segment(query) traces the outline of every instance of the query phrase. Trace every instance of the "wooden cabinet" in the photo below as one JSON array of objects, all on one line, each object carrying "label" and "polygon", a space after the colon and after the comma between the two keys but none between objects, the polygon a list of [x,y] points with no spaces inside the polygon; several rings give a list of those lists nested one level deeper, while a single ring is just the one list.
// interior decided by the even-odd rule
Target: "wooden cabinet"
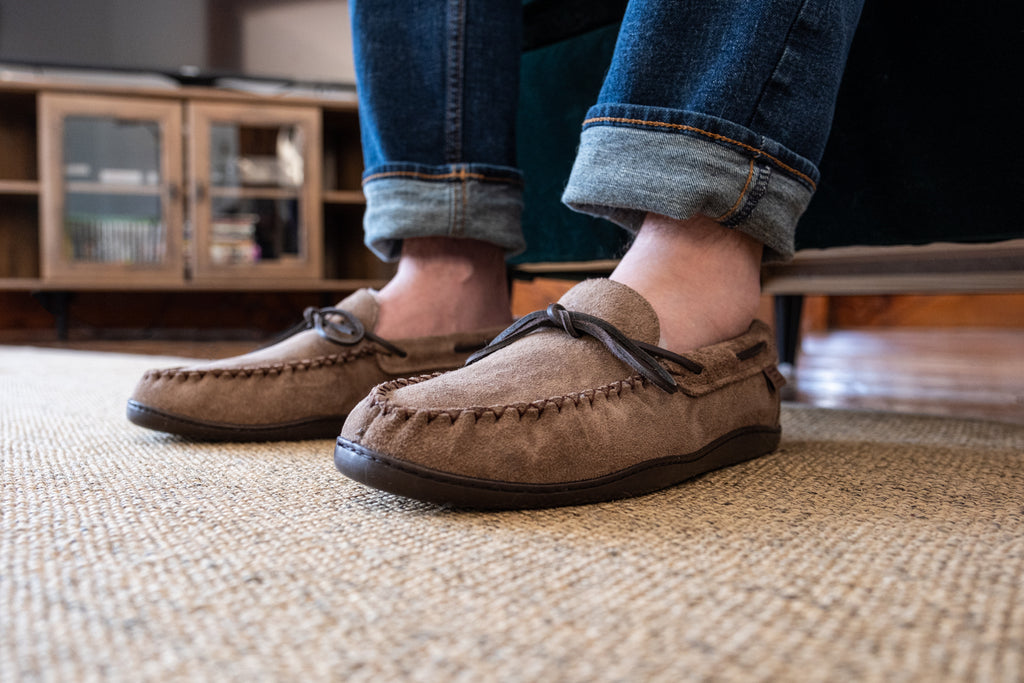
[{"label": "wooden cabinet", "polygon": [[85,86],[69,82],[5,82],[0,78],[0,289],[75,290],[294,290],[338,292],[382,284],[394,270],[378,261],[362,244],[362,216],[365,202],[359,185],[362,169],[358,116],[354,100],[283,96],[262,96],[210,88]]},{"label": "wooden cabinet", "polygon": [[36,98],[33,92],[0,91],[0,280],[16,285],[37,282],[40,278],[39,221],[39,174],[38,170]]},{"label": "wooden cabinet", "polygon": [[225,279],[238,282],[266,277],[313,280],[322,277],[321,122],[319,111],[310,107],[265,106],[251,107],[228,103],[193,103],[188,106],[190,165],[190,221],[194,238],[194,276],[195,281]]},{"label": "wooden cabinet", "polygon": [[41,229],[42,277],[46,282],[71,286],[104,282],[125,286],[140,283],[174,285],[184,283],[181,120],[181,106],[174,102],[127,98],[44,93],[39,98],[41,191],[44,198]]}]

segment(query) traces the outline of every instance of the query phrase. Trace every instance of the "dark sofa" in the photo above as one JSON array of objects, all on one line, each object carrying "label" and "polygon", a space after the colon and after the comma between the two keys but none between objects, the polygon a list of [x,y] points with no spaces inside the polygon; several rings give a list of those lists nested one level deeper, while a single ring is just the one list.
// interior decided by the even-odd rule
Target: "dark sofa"
[{"label": "dark sofa", "polygon": [[[895,3],[867,0],[841,85],[832,132],[821,164],[822,178],[817,193],[797,227],[797,257],[794,262],[765,268],[766,290],[790,298],[779,298],[780,330],[793,329],[802,293],[1024,290],[1024,222],[1018,208],[1024,200],[1021,139],[1024,26],[1016,3],[958,4]],[[541,272],[588,272],[587,266],[564,266],[565,262],[596,262],[596,272],[620,255],[627,244],[623,231],[607,222],[574,213],[558,202],[570,170],[584,113],[595,99],[612,52],[624,3],[590,3],[579,0],[533,0],[524,6],[525,29],[519,124],[519,160],[526,178],[524,225],[529,249],[513,260],[515,272],[527,276]],[[781,339],[785,359],[792,361],[794,338]]]}]

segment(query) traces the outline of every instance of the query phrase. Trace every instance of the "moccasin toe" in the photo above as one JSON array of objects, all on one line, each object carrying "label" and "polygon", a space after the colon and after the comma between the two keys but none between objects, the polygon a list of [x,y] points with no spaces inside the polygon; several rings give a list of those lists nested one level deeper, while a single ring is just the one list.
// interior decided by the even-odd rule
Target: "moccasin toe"
[{"label": "moccasin toe", "polygon": [[287,440],[337,437],[350,410],[374,385],[406,375],[452,369],[462,365],[471,351],[484,345],[500,330],[386,341],[371,334],[377,318],[377,302],[371,290],[360,290],[331,309],[307,309],[304,323],[279,343],[238,357],[186,366],[146,371],[128,401],[127,416],[134,423],[147,428],[202,440]]},{"label": "moccasin toe", "polygon": [[466,367],[441,375],[399,379],[379,385],[351,411],[335,448],[335,462],[341,472],[370,486],[438,504],[479,508],[515,508],[578,504],[641,494],[681,482],[703,472],[772,452],[779,441],[779,389],[782,384],[768,326],[756,320],[744,335],[680,357],[652,346],[659,339],[657,317],[649,304],[632,289],[609,280],[590,280],[574,287],[556,306],[512,327]]}]

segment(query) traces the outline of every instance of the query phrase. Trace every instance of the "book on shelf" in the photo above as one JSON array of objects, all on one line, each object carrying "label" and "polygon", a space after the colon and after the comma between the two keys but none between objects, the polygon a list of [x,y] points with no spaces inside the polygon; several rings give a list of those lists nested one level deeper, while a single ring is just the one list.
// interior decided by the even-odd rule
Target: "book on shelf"
[{"label": "book on shelf", "polygon": [[65,219],[65,250],[67,259],[72,262],[82,262],[137,265],[158,264],[164,261],[166,256],[166,236],[164,223],[158,218],[147,216],[79,215],[67,215]]},{"label": "book on shelf", "polygon": [[261,259],[262,252],[256,240],[256,227],[259,221],[259,216],[255,214],[242,213],[214,216],[211,227],[211,235],[210,256],[213,263],[218,265],[249,264],[257,263]]}]

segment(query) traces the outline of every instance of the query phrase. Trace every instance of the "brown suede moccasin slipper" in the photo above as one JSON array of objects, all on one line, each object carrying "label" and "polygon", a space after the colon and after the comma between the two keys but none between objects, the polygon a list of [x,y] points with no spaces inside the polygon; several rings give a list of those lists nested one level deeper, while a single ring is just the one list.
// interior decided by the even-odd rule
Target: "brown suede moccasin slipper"
[{"label": "brown suede moccasin slipper", "polygon": [[461,367],[470,353],[484,347],[501,329],[454,335],[391,340],[384,340],[372,334],[377,319],[378,303],[371,290],[359,290],[333,308],[305,310],[304,321],[284,340],[248,354],[223,360],[146,372],[128,402],[127,416],[133,423],[148,428],[203,440],[287,440],[336,437],[349,411],[374,385],[400,377]]},{"label": "brown suede moccasin slipper", "polygon": [[609,280],[588,280],[571,289],[558,304],[520,319],[459,370],[443,374],[390,381],[375,388],[349,415],[335,449],[335,464],[343,474],[371,486],[420,500],[459,507],[499,509],[571,505],[638,495],[666,487],[711,470],[773,452],[779,441],[780,388],[784,381],[778,371],[769,327],[758,320],[741,336],[680,356],[654,346],[660,338],[657,315],[646,300],[629,287]]}]

